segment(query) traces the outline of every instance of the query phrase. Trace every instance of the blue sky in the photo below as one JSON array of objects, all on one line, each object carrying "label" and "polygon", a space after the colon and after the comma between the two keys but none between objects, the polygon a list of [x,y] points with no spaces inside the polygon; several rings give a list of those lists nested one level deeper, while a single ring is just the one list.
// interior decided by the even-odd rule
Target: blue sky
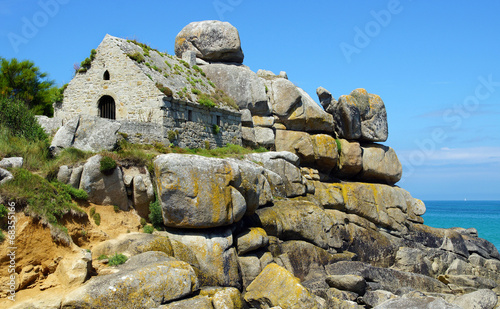
[{"label": "blue sky", "polygon": [[287,72],[289,79],[305,90],[316,100],[315,88],[322,86],[331,91],[336,98],[357,88],[365,88],[368,92],[379,94],[385,102],[389,123],[389,139],[385,144],[395,149],[404,167],[404,176],[399,185],[421,199],[500,199],[500,41],[497,34],[500,29],[500,2],[491,0],[478,3],[460,0],[452,1],[394,0],[372,1],[270,1],[250,0],[152,1],[0,0],[0,56],[7,58],[30,59],[60,85],[70,81],[73,74],[73,64],[81,62],[100,42],[106,33],[116,36],[136,39],[162,51],[173,53],[175,36],[188,22],[211,19],[228,21],[238,28],[245,57],[244,63],[253,70],[263,69]]}]

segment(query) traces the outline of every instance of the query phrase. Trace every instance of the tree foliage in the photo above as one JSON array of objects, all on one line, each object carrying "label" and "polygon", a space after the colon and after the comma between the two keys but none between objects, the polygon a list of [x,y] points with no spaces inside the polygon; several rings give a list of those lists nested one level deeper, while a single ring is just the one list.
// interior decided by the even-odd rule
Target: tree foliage
[{"label": "tree foliage", "polygon": [[54,85],[54,81],[47,79],[47,73],[43,73],[34,63],[28,60],[19,61],[15,58],[8,60],[0,57],[0,95],[7,98],[21,100],[35,114],[41,114],[49,116],[53,116],[53,110],[52,103],[62,100],[62,90]]}]

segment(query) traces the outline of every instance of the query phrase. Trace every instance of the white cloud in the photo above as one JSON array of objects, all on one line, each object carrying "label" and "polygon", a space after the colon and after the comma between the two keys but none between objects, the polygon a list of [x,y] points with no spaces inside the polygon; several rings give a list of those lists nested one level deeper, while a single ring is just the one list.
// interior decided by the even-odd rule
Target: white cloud
[{"label": "white cloud", "polygon": [[481,147],[459,148],[453,148],[443,147],[439,149],[432,149],[430,146],[426,149],[419,149],[407,150],[398,152],[398,156],[404,165],[412,165],[416,167],[421,166],[431,166],[454,165],[465,165],[488,164],[500,164],[500,147]]}]

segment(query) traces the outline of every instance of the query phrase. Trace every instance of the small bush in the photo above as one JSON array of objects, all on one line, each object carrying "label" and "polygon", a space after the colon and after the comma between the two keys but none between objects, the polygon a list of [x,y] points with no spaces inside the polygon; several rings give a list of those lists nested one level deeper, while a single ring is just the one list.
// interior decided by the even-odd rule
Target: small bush
[{"label": "small bush", "polygon": [[141,226],[145,226],[147,223],[145,219],[146,218],[141,218],[140,220],[140,224]]},{"label": "small bush", "polygon": [[110,258],[109,259],[108,265],[111,266],[115,266],[120,265],[126,262],[128,258],[124,255],[123,254],[119,254],[115,253],[115,255],[114,255]]},{"label": "small bush", "polygon": [[156,82],[156,87],[164,94],[168,97],[172,97],[173,95],[173,94],[172,90],[168,87],[164,86],[163,84],[157,83]]},{"label": "small bush", "polygon": [[7,216],[8,212],[9,212],[7,208],[2,204],[0,204],[0,219],[1,219]]},{"label": "small bush", "polygon": [[213,134],[217,135],[218,134],[220,133],[220,127],[216,124],[214,124],[212,128]]},{"label": "small bush", "polygon": [[209,85],[214,88],[216,87],[214,83],[212,81],[208,81]]},{"label": "small bush", "polygon": [[216,106],[216,105],[207,95],[203,94],[202,93],[199,97],[198,102],[200,104],[207,107],[212,108]]},{"label": "small bush", "polygon": [[[197,95],[201,94],[201,91],[197,89],[193,88],[192,91],[193,94]],[[193,81],[192,83],[194,83]]]},{"label": "small bush", "polygon": [[71,186],[72,185],[68,185],[61,183],[57,184],[66,192],[72,197],[77,200],[80,200],[84,201],[88,199],[88,195],[87,192],[81,189],[77,189]]},{"label": "small bush", "polygon": [[117,165],[116,161],[112,158],[108,156],[103,156],[100,161],[100,169],[101,173],[106,174],[111,174],[117,166]]},{"label": "small bush", "polygon": [[94,213],[93,216],[94,221],[97,226],[100,226],[101,220],[100,214],[98,213]]},{"label": "small bush", "polygon": [[150,203],[149,210],[150,212],[148,216],[150,221],[151,222],[153,226],[158,228],[162,226],[163,224],[163,220],[161,207],[160,203],[157,198],[155,201]]},{"label": "small bush", "polygon": [[167,137],[169,140],[171,142],[177,139],[178,135],[176,131],[172,130],[168,130],[170,131],[167,131]]},{"label": "small bush", "polygon": [[96,211],[95,207],[91,207],[89,213],[90,217],[93,217],[96,212]]},{"label": "small bush", "polygon": [[206,150],[210,150],[210,142],[207,140],[204,141],[205,147]]},{"label": "small bush", "polygon": [[108,256],[104,254],[103,254],[99,256],[98,259],[99,260],[109,259],[108,258]]},{"label": "small bush", "polygon": [[181,59],[179,60],[181,63],[182,64],[187,68],[191,68],[190,67],[189,63],[188,63],[185,61]]},{"label": "small bush", "polygon": [[154,227],[150,225],[145,225],[143,228],[143,232],[145,233],[152,234],[154,231]]},{"label": "small bush", "polygon": [[0,126],[6,128],[12,135],[25,138],[30,141],[46,141],[48,138],[41,126],[39,125],[32,112],[21,100],[12,100],[2,96],[0,99]]},{"label": "small bush", "polygon": [[132,54],[128,54],[129,58],[130,58],[138,63],[141,63],[145,61],[145,60],[144,56],[140,53],[138,52],[136,52]]},{"label": "small bush", "polygon": [[114,212],[117,213],[121,210],[120,209],[119,206],[115,205],[113,205]]}]

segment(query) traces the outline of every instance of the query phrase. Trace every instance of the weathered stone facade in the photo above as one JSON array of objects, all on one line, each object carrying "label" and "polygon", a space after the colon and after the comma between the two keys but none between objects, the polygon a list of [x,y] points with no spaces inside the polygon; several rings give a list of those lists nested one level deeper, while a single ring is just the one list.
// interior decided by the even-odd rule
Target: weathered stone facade
[{"label": "weathered stone facade", "polygon": [[[55,117],[65,122],[81,114],[103,117],[118,120],[122,125],[119,132],[126,134],[131,142],[140,143],[162,142],[166,144],[172,143],[182,147],[198,148],[207,147],[205,140],[213,147],[221,147],[229,143],[241,145],[241,116],[239,112],[226,107],[207,107],[198,103],[190,102],[186,86],[190,86],[189,77],[185,81],[173,72],[160,74],[158,67],[165,66],[172,66],[168,61],[177,66],[178,59],[164,57],[156,52],[151,52],[152,58],[141,62],[132,60],[129,54],[143,52],[142,48],[129,41],[107,35],[97,49],[90,67],[84,72],[77,73],[64,92],[64,99],[60,107],[55,109]],[[158,88],[157,84],[166,85],[174,90],[175,94],[168,96]],[[183,89],[188,99],[179,100],[176,96]],[[204,87],[200,86],[201,92],[207,92],[208,82],[200,80]],[[182,72],[192,76],[185,67]]]},{"label": "weathered stone facade", "polygon": [[241,113],[217,108],[208,108],[195,103],[178,100],[173,100],[166,103],[164,122],[164,127],[166,131],[166,137],[171,142],[183,148],[206,148],[205,141],[209,142],[211,148],[216,147],[222,147],[229,143],[241,145]]}]

